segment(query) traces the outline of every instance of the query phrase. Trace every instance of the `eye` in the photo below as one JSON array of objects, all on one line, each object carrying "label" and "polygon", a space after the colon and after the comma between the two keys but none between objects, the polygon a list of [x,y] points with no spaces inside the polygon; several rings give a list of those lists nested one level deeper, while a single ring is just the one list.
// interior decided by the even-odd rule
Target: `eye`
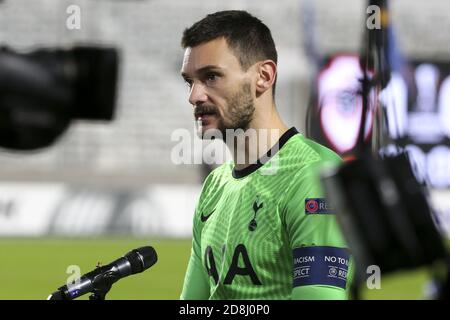
[{"label": "eye", "polygon": [[187,85],[188,88],[191,88],[192,86],[192,80],[188,78],[185,78],[184,80],[186,85]]},{"label": "eye", "polygon": [[217,81],[218,77],[219,76],[215,73],[208,73],[207,75],[206,73],[205,81],[207,85],[211,85],[215,82]]}]

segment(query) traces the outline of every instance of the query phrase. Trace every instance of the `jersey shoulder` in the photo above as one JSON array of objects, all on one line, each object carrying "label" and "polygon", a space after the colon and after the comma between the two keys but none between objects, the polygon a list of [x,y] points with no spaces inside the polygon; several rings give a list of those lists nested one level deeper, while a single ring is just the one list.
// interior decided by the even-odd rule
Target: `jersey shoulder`
[{"label": "jersey shoulder", "polygon": [[332,150],[308,138],[301,134],[298,134],[289,140],[289,145],[287,145],[284,163],[288,163],[287,168],[290,173],[290,183],[287,189],[287,194],[291,191],[298,192],[302,190],[307,191],[313,187],[318,190],[321,190],[320,175],[322,170],[329,167],[335,168],[342,163],[341,157]]},{"label": "jersey shoulder", "polygon": [[287,157],[292,158],[292,160],[300,166],[307,166],[313,164],[329,162],[332,163],[340,163],[342,160],[339,155],[332,150],[327,147],[316,142],[310,139],[299,133],[290,139],[286,145],[286,151],[284,156]]}]

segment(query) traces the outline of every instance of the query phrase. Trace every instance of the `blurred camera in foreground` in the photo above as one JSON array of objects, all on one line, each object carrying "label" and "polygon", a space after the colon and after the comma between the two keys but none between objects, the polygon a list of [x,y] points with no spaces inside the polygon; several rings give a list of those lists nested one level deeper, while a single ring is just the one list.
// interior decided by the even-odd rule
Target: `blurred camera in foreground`
[{"label": "blurred camera in foreground", "polygon": [[450,260],[439,225],[438,221],[428,200],[425,187],[419,184],[414,175],[407,154],[402,153],[396,156],[378,159],[365,155],[358,159],[346,163],[334,171],[323,172],[322,181],[331,202],[335,205],[338,220],[351,249],[357,265],[355,286],[359,285],[364,281],[366,267],[373,265],[378,266],[383,274],[403,270],[408,270],[425,266],[431,266],[440,289],[435,298],[450,299]]},{"label": "blurred camera in foreground", "polygon": [[113,119],[115,106],[119,58],[117,50],[113,48],[104,48],[82,46],[69,49],[40,49],[27,53],[19,53],[5,47],[0,48],[0,147],[18,150],[29,150],[41,148],[51,145],[65,130],[73,119],[109,121]]}]

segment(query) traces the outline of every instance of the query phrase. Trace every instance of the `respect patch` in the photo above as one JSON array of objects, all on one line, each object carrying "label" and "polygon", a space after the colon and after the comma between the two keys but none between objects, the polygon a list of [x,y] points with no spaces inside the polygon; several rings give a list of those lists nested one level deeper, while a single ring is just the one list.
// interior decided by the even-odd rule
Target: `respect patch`
[{"label": "respect patch", "polygon": [[305,214],[332,214],[332,208],[325,198],[306,198],[305,201]]},{"label": "respect patch", "polygon": [[313,247],[307,247],[295,248],[293,251],[293,287],[296,287],[310,285],[327,285],[339,287],[343,289],[346,288],[349,259],[350,255],[348,249],[326,246],[315,246]]}]

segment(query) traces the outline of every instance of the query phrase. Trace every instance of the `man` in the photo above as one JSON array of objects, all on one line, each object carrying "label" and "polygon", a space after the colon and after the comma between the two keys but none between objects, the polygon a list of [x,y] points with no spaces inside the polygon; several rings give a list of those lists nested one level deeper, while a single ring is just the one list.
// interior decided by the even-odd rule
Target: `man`
[{"label": "man", "polygon": [[[202,136],[213,130],[217,130],[230,148],[234,161],[220,166],[207,177],[195,212],[194,221],[192,250],[181,298],[186,299],[346,299],[348,290],[349,254],[338,228],[335,217],[323,196],[315,168],[328,161],[339,164],[340,158],[330,150],[304,137],[293,128],[288,129],[278,114],[274,100],[275,83],[277,71],[277,53],[270,31],[261,21],[244,11],[222,11],[207,16],[184,31],[182,42],[185,53],[181,73],[189,88],[189,99]],[[257,132],[256,139],[242,139],[240,144],[235,143],[243,133]],[[229,138],[229,131],[241,133]]]}]

